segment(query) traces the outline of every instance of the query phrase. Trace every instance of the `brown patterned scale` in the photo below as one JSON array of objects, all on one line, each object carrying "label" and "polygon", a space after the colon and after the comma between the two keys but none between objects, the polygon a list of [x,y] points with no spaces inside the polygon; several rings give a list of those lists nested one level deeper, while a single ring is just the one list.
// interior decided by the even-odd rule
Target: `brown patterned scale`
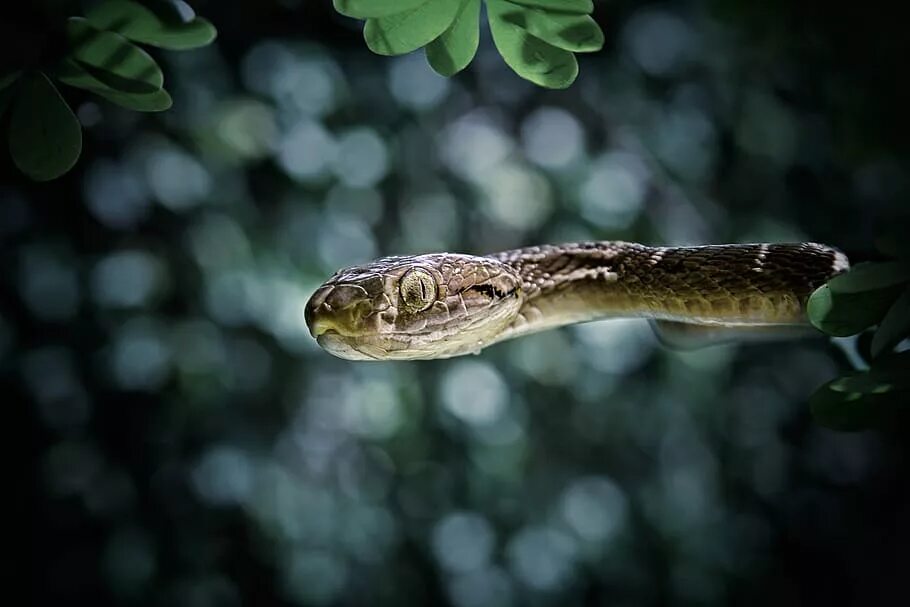
[{"label": "brown patterned scale", "polygon": [[475,352],[492,343],[549,328],[611,317],[640,317],[652,319],[666,333],[682,322],[686,336],[696,335],[700,326],[706,336],[718,327],[746,328],[806,325],[805,302],[814,289],[849,266],[847,258],[838,250],[817,243],[716,245],[685,247],[651,247],[635,243],[603,241],[538,246],[501,252],[482,257],[447,253],[389,257],[336,273],[314,295],[306,306],[306,322],[319,343],[333,354],[352,359],[391,359],[440,358]]}]

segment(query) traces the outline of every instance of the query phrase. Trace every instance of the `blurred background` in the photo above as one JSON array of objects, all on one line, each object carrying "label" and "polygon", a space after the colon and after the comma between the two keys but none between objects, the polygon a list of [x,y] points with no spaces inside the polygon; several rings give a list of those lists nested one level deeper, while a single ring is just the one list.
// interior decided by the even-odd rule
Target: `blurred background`
[{"label": "blurred background", "polygon": [[370,364],[341,361],[319,350],[303,323],[302,307],[315,288],[336,269],[384,255],[440,251],[483,253],[526,245],[586,239],[621,239],[660,244],[812,240],[837,246],[861,260],[882,227],[908,222],[907,26],[871,2],[842,8],[816,2],[597,2],[595,16],[608,37],[604,51],[581,58],[581,76],[567,91],[545,91],[517,78],[503,63],[484,28],[474,64],[450,81],[431,72],[421,53],[395,58],[376,57],[364,47],[359,23],[335,14],[328,0],[197,1],[192,5],[220,29],[216,44],[193,52],[159,54],[175,107],[159,116],[135,113],[66,90],[85,130],[85,151],[75,170],[55,182],[34,184],[0,162],[1,370],[12,418],[8,433],[28,436],[16,503],[28,529],[31,604],[240,605],[556,605],[885,604],[907,594],[905,570],[910,542],[907,445],[899,435],[833,432],[814,425],[804,401],[816,387],[850,367],[849,347],[818,340],[673,352],[661,348],[641,321],[610,321],[554,331],[488,348],[481,356],[429,362]]}]

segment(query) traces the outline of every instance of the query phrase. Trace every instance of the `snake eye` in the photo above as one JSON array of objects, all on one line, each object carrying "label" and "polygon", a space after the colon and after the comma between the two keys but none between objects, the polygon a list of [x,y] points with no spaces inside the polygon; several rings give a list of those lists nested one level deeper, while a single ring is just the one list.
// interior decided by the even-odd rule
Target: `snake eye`
[{"label": "snake eye", "polygon": [[429,308],[435,300],[437,295],[436,283],[434,279],[426,270],[416,268],[407,271],[400,280],[399,285],[400,296],[407,310],[411,312],[418,312]]}]

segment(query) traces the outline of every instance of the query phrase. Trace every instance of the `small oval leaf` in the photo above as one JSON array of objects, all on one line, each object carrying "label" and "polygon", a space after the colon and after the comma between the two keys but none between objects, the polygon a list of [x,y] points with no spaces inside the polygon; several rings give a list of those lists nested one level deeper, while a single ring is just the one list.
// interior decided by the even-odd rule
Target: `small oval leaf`
[{"label": "small oval leaf", "polygon": [[152,57],[120,35],[112,32],[99,30],[83,18],[76,17],[68,19],[66,26],[67,39],[70,45],[70,58],[76,61],[96,78],[112,89],[129,93],[152,93],[162,88],[163,82],[162,71]]},{"label": "small oval leaf", "polygon": [[553,12],[516,6],[513,10],[506,12],[502,18],[526,30],[532,35],[560,49],[575,52],[591,52],[600,50],[604,43],[604,36],[599,26],[590,16],[569,13]]},{"label": "small oval leaf", "polygon": [[172,104],[171,96],[163,88],[151,93],[125,93],[113,89],[94,77],[79,64],[70,59],[65,59],[54,72],[53,76],[62,83],[94,93],[116,104],[131,110],[152,112],[168,110]]},{"label": "small oval leaf", "polygon": [[428,1],[426,0],[333,0],[333,4],[336,11],[343,15],[359,19],[385,17],[413,9]]},{"label": "small oval leaf", "polygon": [[811,323],[817,328],[828,335],[844,337],[856,334],[880,322],[900,292],[900,286],[857,293],[836,293],[827,285],[823,285],[814,291],[807,302],[807,315]]},{"label": "small oval leaf", "polygon": [[572,53],[555,47],[530,34],[524,29],[510,22],[505,18],[507,14],[514,12],[515,5],[505,0],[488,0],[487,4],[490,27],[495,45],[505,61],[519,76],[546,88],[561,89],[568,87],[578,75],[577,61]]},{"label": "small oval leaf", "polygon": [[450,0],[429,0],[416,8],[392,15],[368,20],[364,29],[364,37],[369,48],[374,52],[381,55],[396,55],[408,53],[424,46],[442,34],[452,23],[459,8],[459,4]]},{"label": "small oval leaf", "polygon": [[910,264],[890,261],[886,262],[866,262],[855,265],[847,272],[831,279],[828,284],[832,291],[839,293],[855,293],[888,287],[910,281]]},{"label": "small oval leaf", "polygon": [[[106,0],[89,11],[86,17],[91,24],[100,29],[116,32],[128,39],[165,49],[176,50],[183,50],[201,47],[211,43],[217,35],[216,29],[208,20],[192,15],[189,21],[182,19],[176,14],[170,19],[164,11],[156,11],[134,0]],[[171,12],[177,13],[173,8]]]},{"label": "small oval leaf", "polygon": [[480,0],[462,0],[459,10],[450,26],[441,35],[426,46],[425,52],[429,64],[439,74],[445,76],[452,76],[465,68],[473,60],[479,45],[479,30]]},{"label": "small oval leaf", "polygon": [[38,72],[25,75],[17,90],[12,106],[9,129],[9,150],[14,163],[24,174],[37,181],[46,181],[56,178],[65,173],[76,163],[81,152],[82,144],[81,126],[73,112],[49,79],[43,73]]},{"label": "small oval leaf", "polygon": [[910,286],[908,286],[894,302],[882,320],[872,339],[871,352],[873,357],[877,357],[896,345],[903,339],[910,336]]}]

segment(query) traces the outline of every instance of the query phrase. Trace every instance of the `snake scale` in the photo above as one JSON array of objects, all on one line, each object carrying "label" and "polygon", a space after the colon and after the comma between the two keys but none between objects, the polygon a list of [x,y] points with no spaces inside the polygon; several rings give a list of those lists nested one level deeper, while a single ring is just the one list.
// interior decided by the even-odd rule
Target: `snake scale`
[{"label": "snake scale", "polygon": [[305,321],[320,346],[338,357],[355,360],[432,359],[476,353],[490,344],[551,328],[606,318],[641,317],[669,326],[713,329],[807,327],[805,304],[813,290],[850,266],[846,256],[835,248],[815,243],[737,244],[673,247],[652,247],[630,242],[598,241],[521,248],[482,256],[447,253],[385,257],[367,264],[340,270],[316,291],[305,306]]}]

